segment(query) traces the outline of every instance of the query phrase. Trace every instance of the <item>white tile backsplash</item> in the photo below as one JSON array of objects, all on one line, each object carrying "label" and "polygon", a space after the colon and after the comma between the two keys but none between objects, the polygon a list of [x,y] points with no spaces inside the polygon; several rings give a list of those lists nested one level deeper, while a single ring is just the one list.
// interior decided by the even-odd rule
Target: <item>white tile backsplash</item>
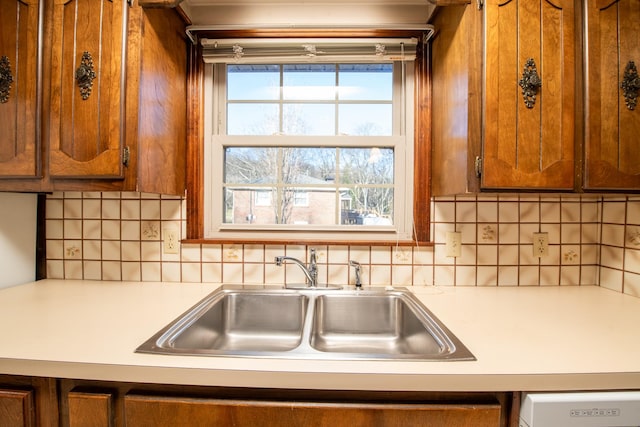
[{"label": "white tile backsplash", "polygon": [[[417,247],[395,246],[316,245],[320,279],[331,284],[354,283],[355,277],[348,261],[354,260],[362,264],[363,285],[442,286],[519,286],[599,285],[640,297],[640,198],[624,196],[608,197],[585,195],[558,196],[529,194],[471,195],[437,198],[431,203],[433,245]],[[47,273],[50,278],[144,281],[161,281],[251,283],[279,284],[306,280],[300,270],[292,266],[276,267],[273,262],[274,256],[285,255],[308,261],[310,247],[303,245],[181,244],[179,254],[163,254],[162,233],[169,225],[183,234],[186,224],[186,203],[182,199],[151,194],[109,192],[101,193],[57,192],[48,196],[46,209]],[[458,258],[447,257],[444,243],[446,231],[459,231],[462,235],[462,256]],[[542,258],[533,257],[532,232],[549,232],[549,256]]]}]

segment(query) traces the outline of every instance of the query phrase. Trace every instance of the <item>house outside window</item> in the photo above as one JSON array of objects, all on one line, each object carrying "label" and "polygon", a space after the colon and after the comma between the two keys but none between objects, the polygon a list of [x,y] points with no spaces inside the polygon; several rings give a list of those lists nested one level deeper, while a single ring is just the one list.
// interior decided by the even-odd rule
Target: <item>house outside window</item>
[{"label": "house outside window", "polygon": [[270,191],[257,191],[253,194],[255,194],[255,205],[258,206],[271,206],[272,202],[272,196]]}]

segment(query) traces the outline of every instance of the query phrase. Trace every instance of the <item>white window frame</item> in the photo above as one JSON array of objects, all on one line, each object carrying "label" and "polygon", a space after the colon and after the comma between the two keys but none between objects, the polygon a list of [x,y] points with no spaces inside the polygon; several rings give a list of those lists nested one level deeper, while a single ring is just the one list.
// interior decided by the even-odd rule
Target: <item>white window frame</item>
[{"label": "white window frame", "polygon": [[[413,240],[413,235],[414,115],[415,71],[413,62],[394,62],[394,124],[393,136],[289,136],[285,135],[265,136],[231,136],[223,135],[226,118],[226,95],[225,72],[216,71],[215,67],[224,67],[224,64],[204,64],[204,152],[205,156],[204,163],[204,239],[240,240],[249,238],[253,240],[278,240],[299,239],[319,241],[336,241],[362,242],[378,241],[383,242]],[[294,224],[258,226],[243,224],[223,224],[223,167],[225,146],[299,146],[301,138],[305,138],[310,146],[325,146],[328,138],[332,141],[331,146],[368,147],[394,147],[394,217],[392,226],[337,225],[333,226],[302,226]]]}]

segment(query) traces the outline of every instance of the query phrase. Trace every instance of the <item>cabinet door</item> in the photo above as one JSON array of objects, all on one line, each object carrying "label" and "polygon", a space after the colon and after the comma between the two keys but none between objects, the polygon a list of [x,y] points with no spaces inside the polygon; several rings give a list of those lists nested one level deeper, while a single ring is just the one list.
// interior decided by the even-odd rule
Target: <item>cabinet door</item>
[{"label": "cabinet door", "polygon": [[183,425],[187,419],[190,426],[209,426],[213,425],[259,427],[313,426],[318,427],[418,426],[441,427],[500,427],[500,415],[501,409],[499,404],[373,404],[292,402],[244,401],[231,401],[197,398],[178,398],[130,395],[125,397],[125,424],[134,426],[151,425],[157,427]]},{"label": "cabinet door", "polygon": [[4,427],[23,427],[35,425],[33,416],[34,414],[34,395],[33,391],[25,390],[12,390],[0,389],[0,425]]},{"label": "cabinet door", "polygon": [[69,427],[108,427],[112,426],[113,411],[112,406],[113,397],[111,393],[101,393],[73,391],[68,394]]},{"label": "cabinet door", "polygon": [[[575,107],[575,0],[487,0],[485,8],[485,104],[482,188],[527,189],[574,189]],[[538,75],[541,85],[536,88],[533,75]],[[524,98],[525,87],[531,96]]]},{"label": "cabinet door", "polygon": [[39,174],[39,145],[36,139],[37,115],[38,54],[39,16],[40,0],[0,0],[0,70],[0,178],[33,178]]},{"label": "cabinet door", "polygon": [[[640,105],[633,105],[633,93],[640,97],[640,79],[637,71],[640,67],[640,0],[588,0],[587,4],[587,44],[588,48],[587,75],[586,165],[585,176],[585,189],[621,189],[640,190]],[[632,76],[626,80],[637,89],[624,90],[625,72]]]},{"label": "cabinet door", "polygon": [[50,131],[49,138],[49,170],[51,178],[98,178],[115,179],[123,177],[124,111],[124,70],[127,8],[125,0],[54,0],[52,23]]}]

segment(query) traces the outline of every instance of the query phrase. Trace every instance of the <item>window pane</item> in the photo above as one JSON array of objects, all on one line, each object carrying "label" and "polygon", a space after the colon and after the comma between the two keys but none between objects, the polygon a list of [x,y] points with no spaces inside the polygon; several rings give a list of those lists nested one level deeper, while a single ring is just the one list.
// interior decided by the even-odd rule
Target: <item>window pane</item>
[{"label": "window pane", "polygon": [[227,124],[227,135],[272,135],[279,132],[279,104],[274,104],[252,103],[250,104],[228,104],[227,115],[228,115]]},{"label": "window pane", "polygon": [[389,148],[375,148],[344,148],[340,150],[340,171],[339,182],[346,184],[392,184],[394,174],[393,149]]},{"label": "window pane", "polygon": [[272,184],[276,182],[276,171],[278,170],[277,157],[277,148],[271,147],[228,147],[225,149],[224,170],[224,183],[229,184]]},{"label": "window pane", "polygon": [[393,209],[393,148],[269,147],[226,147],[225,152],[225,187],[224,222],[233,224],[350,225],[384,226],[392,225]]},{"label": "window pane", "polygon": [[283,163],[282,172],[282,181],[287,184],[304,184],[308,185],[312,184],[317,185],[332,184],[335,178],[336,158],[336,148],[325,148],[313,147],[311,148],[282,148],[282,154]]},{"label": "window pane", "polygon": [[227,68],[227,100],[278,100],[280,97],[280,67],[277,65],[229,65]]},{"label": "window pane", "polygon": [[343,135],[362,136],[392,136],[392,123],[393,121],[391,104],[341,104],[339,107],[339,133]]},{"label": "window pane", "polygon": [[227,188],[225,192],[225,200],[224,223],[231,224],[276,224],[276,207],[274,203],[276,191],[272,188],[235,188],[231,189]]},{"label": "window pane", "polygon": [[393,92],[393,64],[340,64],[339,75],[339,100],[355,100],[362,101],[366,100],[391,101]]},{"label": "window pane", "polygon": [[336,135],[335,124],[335,106],[331,104],[285,104],[283,110],[283,133],[287,135],[304,135],[311,136]]},{"label": "window pane", "polygon": [[303,225],[336,225],[335,215],[336,209],[336,194],[335,189],[329,189],[298,187],[289,187],[282,190],[280,208],[282,224]]},{"label": "window pane", "polygon": [[336,73],[336,64],[293,64],[291,65],[284,65],[283,82],[283,100],[335,100]]},{"label": "window pane", "polygon": [[[249,65],[225,65],[217,69],[227,71],[227,100],[221,100],[221,107],[226,106],[227,121],[226,133],[230,138],[223,137],[223,201],[216,209],[223,209],[222,223],[238,225],[253,225],[261,232],[270,225],[292,225],[296,229],[337,230],[339,226],[383,227],[393,226],[395,177],[394,171],[395,153],[393,147],[375,147],[382,139],[370,139],[372,144],[368,146],[367,139],[347,136],[393,136],[400,99],[394,99],[394,64],[326,64],[313,62],[301,64]],[[400,143],[399,137],[388,141],[389,146]],[[229,227],[230,230],[252,229],[250,227]]]},{"label": "window pane", "polygon": [[277,224],[310,225],[336,225],[336,192],[334,188],[321,189],[309,187],[261,188],[248,188],[227,188],[225,192],[225,203],[224,222],[230,224],[262,224],[266,225]]},{"label": "window pane", "polygon": [[357,187],[352,190],[352,195],[353,201],[352,210],[355,214],[355,220],[357,225],[393,225],[393,190],[390,188],[379,188]]}]

